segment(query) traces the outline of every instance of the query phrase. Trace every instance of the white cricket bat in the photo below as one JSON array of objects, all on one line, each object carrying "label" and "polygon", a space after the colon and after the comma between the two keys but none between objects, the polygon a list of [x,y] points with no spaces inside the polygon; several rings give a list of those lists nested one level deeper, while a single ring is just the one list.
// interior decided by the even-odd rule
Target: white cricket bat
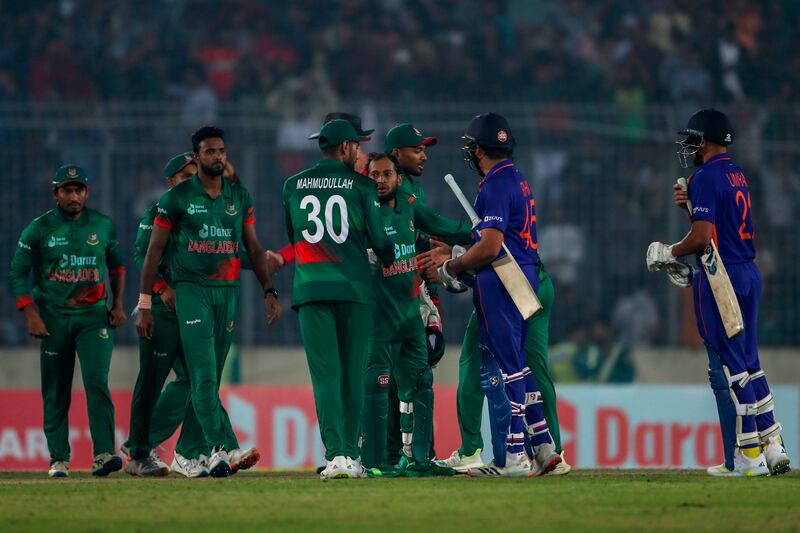
[{"label": "white cricket bat", "polygon": [[[742,332],[744,328],[742,313],[724,264],[721,259],[715,242],[712,240],[706,247],[701,257],[701,261],[723,322],[728,338],[732,338]],[[688,191],[688,184],[686,178],[680,178],[676,181],[684,190]],[[687,207],[691,217],[692,211],[691,201],[687,200]]]},{"label": "white cricket bat", "polygon": [[[542,309],[541,303],[527,278],[505,244],[503,242],[502,247],[505,252],[505,256],[492,262],[492,266],[521,314],[526,320]],[[472,205],[465,196],[451,174],[447,174],[444,178],[472,222],[474,228],[480,221]]]}]

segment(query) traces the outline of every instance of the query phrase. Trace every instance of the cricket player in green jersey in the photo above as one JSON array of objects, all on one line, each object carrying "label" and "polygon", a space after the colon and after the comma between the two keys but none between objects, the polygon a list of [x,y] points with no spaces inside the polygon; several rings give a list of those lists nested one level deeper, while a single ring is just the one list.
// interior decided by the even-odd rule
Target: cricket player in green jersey
[{"label": "cricket player in green jersey", "polygon": [[[426,197],[424,187],[419,179],[422,175],[428,158],[426,149],[437,144],[437,138],[423,135],[420,130],[410,123],[401,123],[390,129],[386,134],[384,140],[385,151],[395,157],[399,164],[400,171],[403,177],[398,193],[400,201],[415,204],[426,204]],[[427,343],[431,355],[438,353],[432,360],[442,357],[444,348],[442,333],[442,307],[439,295],[439,284],[426,282],[422,287],[424,303],[433,303],[434,308],[425,308],[427,338],[437,340],[438,346]],[[392,464],[397,464],[400,459],[401,440],[400,421],[396,408],[399,404],[396,383],[392,382],[389,388],[389,399],[390,407],[388,428],[389,460]],[[429,249],[429,235],[417,231],[417,249],[421,252]],[[435,453],[431,442],[430,458],[435,458]]]},{"label": "cricket player in green jersey", "polygon": [[[114,227],[109,217],[84,206],[89,195],[87,175],[81,167],[70,164],[58,168],[52,183],[57,206],[31,222],[22,233],[9,271],[9,283],[19,309],[25,313],[30,336],[41,339],[41,370],[44,428],[51,460],[49,475],[53,477],[68,477],[70,454],[68,417],[76,352],[79,359],[86,395],[94,458],[92,474],[104,477],[122,467],[122,459],[115,452],[114,408],[108,386],[108,376],[113,346],[114,329],[128,320],[123,308],[125,272]],[[108,269],[113,302],[110,312],[106,305],[106,269]],[[32,273],[33,291],[29,290],[27,280]]]},{"label": "cricket player in green jersey", "polygon": [[[154,319],[154,333],[150,339],[139,337],[140,371],[134,388],[131,405],[130,436],[121,449],[130,456],[124,471],[132,475],[153,476],[167,475],[171,470],[161,459],[154,448],[172,434],[186,414],[189,391],[188,376],[182,351],[177,320],[174,310],[175,300],[175,290],[170,284],[169,247],[159,263],[157,280],[153,287],[152,311]],[[165,168],[165,177],[170,188],[191,178],[198,171],[191,152],[185,152],[170,159]],[[134,247],[134,261],[141,270],[143,265],[157,212],[157,203],[154,203],[140,220]],[[187,476],[193,464],[176,451],[174,462],[175,470]],[[176,380],[170,383],[162,394],[162,386],[173,368],[176,374]],[[206,472],[200,468],[198,475]]]},{"label": "cricket player in green jersey", "polygon": [[151,340],[154,330],[154,319],[152,309],[152,288],[157,280],[158,266],[169,242],[170,252],[170,275],[175,288],[175,305],[181,342],[189,374],[194,412],[211,453],[208,470],[211,476],[219,477],[231,475],[233,459],[230,452],[238,450],[239,446],[219,397],[220,378],[232,339],[236,319],[241,261],[239,247],[243,243],[264,292],[269,325],[280,317],[281,308],[268,273],[265,255],[255,232],[255,215],[249,192],[241,186],[223,178],[226,160],[224,132],[212,126],[204,126],[192,136],[194,158],[198,165],[198,174],[170,190],[161,197],[141,275],[139,310],[136,322],[139,335]]},{"label": "cricket player in green jersey", "polygon": [[376,182],[384,228],[394,245],[394,262],[388,267],[375,266],[373,270],[373,286],[375,291],[374,326],[369,345],[369,356],[365,378],[365,403],[362,426],[362,462],[373,475],[383,475],[392,470],[387,464],[387,417],[389,406],[389,384],[395,381],[399,400],[399,417],[402,436],[402,448],[399,469],[408,475],[453,475],[455,471],[438,467],[429,460],[433,434],[433,374],[429,364],[425,325],[420,316],[420,279],[416,263],[416,244],[418,231],[435,234],[452,244],[468,244],[471,239],[471,224],[445,219],[422,204],[397,200],[396,196],[403,179],[397,160],[389,153],[371,154],[367,174]]},{"label": "cricket player in green jersey", "polygon": [[321,479],[366,477],[366,472],[358,460],[359,452],[358,440],[364,395],[364,375],[369,337],[373,321],[373,293],[367,249],[371,248],[386,266],[394,260],[394,247],[384,231],[374,184],[369,178],[354,171],[359,143],[364,139],[347,120],[335,119],[324,125],[317,140],[324,157],[313,166],[286,180],[282,189],[288,235],[296,255],[292,300],[292,307],[298,311],[301,336],[307,356],[322,441],[326,449],[326,466],[320,474]]}]

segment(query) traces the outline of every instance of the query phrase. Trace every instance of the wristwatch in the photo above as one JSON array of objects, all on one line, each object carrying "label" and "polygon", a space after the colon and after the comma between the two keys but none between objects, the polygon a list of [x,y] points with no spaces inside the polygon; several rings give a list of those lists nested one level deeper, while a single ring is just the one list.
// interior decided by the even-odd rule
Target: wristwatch
[{"label": "wristwatch", "polygon": [[272,294],[275,299],[278,299],[279,294],[276,288],[272,287],[271,287],[264,290],[264,294],[265,296],[268,294]]}]

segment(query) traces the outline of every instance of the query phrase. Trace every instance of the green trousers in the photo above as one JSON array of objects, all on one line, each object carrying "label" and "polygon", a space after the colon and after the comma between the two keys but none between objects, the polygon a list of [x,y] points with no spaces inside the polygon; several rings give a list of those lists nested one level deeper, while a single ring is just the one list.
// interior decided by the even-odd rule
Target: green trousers
[{"label": "green trousers", "polygon": [[108,326],[107,310],[104,306],[88,308],[84,313],[66,314],[40,306],[39,311],[50,335],[42,339],[40,351],[44,430],[52,462],[70,460],[69,429],[68,415],[70,406],[76,354],[80,361],[80,367],[86,395],[90,430],[93,443],[93,455],[115,452],[114,408],[108,385],[108,377],[113,346],[113,330]]},{"label": "green trousers", "polygon": [[230,451],[239,447],[228,416],[219,398],[220,380],[233,335],[238,304],[238,287],[228,286],[220,287],[204,286],[189,282],[178,282],[176,286],[176,311],[181,342],[189,378],[193,410],[187,410],[183,423],[185,431],[196,431],[195,423],[200,427],[208,449],[221,446]]},{"label": "green trousers", "polygon": [[[417,462],[427,461],[433,433],[433,376],[429,365],[425,332],[420,321],[419,333],[399,342],[370,341],[368,362],[365,373],[364,406],[362,418],[362,439],[361,454],[363,465],[369,468],[388,463],[390,457],[396,457],[400,452],[400,448],[406,448]],[[387,445],[396,446],[387,442],[387,422],[390,409],[396,409],[401,440],[398,450],[387,449]],[[389,398],[389,388],[392,383],[397,391],[398,405],[392,408]]]},{"label": "green trousers", "polygon": [[[459,362],[459,382],[457,392],[457,411],[462,444],[459,452],[464,455],[472,455],[478,449],[483,447],[481,428],[484,394],[480,384],[481,351],[479,345],[479,329],[474,311],[468,323],[461,350]],[[549,324],[554,298],[553,284],[548,274],[543,270],[540,274],[540,286],[537,294],[544,308],[527,321],[527,335],[525,345],[526,362],[539,383],[542,396],[545,418],[558,453],[562,451],[556,401],[556,393],[548,365],[548,354]]]},{"label": "green trousers", "polygon": [[326,450],[326,459],[331,460],[337,456],[356,458],[359,454],[358,440],[364,395],[364,373],[367,359],[368,339],[372,329],[372,306],[351,302],[326,301],[308,303],[298,307],[300,331],[308,362],[321,438]]},{"label": "green trousers", "polygon": [[[189,391],[187,376],[176,314],[162,305],[155,305],[152,310],[155,322],[154,330],[151,340],[141,337],[139,341],[139,351],[140,369],[132,396],[129,440],[125,444],[134,460],[147,457],[151,450],[172,434],[186,414]],[[172,369],[176,369],[176,375],[184,378],[177,387],[172,383],[162,394],[162,388]],[[203,440],[201,431],[198,439]]]}]

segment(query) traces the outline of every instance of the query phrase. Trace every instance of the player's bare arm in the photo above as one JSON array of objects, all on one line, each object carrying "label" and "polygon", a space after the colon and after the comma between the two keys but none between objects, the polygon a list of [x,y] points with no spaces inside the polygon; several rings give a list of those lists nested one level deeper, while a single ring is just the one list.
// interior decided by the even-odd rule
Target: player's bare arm
[{"label": "player's bare arm", "polygon": [[120,327],[126,322],[128,317],[124,310],[124,299],[125,273],[125,269],[116,269],[109,272],[112,297],[112,307],[109,313],[109,322],[112,327]]},{"label": "player's bare arm", "polygon": [[680,257],[696,253],[701,251],[712,241],[713,228],[713,224],[707,221],[699,220],[693,222],[689,233],[680,241],[672,246],[672,254],[676,257]]},{"label": "player's bare arm", "polygon": [[282,313],[282,309],[277,297],[277,293],[272,284],[267,261],[267,257],[259,241],[253,224],[246,224],[243,228],[242,239],[255,273],[264,291],[265,305],[267,312],[267,324],[271,325],[281,318]]},{"label": "player's bare arm", "polygon": [[[157,277],[158,266],[170,234],[171,230],[158,225],[154,224],[146,256],[143,264],[140,282],[140,295],[139,310],[136,320],[136,327],[138,335],[150,339],[152,336],[154,326],[154,322],[151,310],[149,308],[149,299],[152,295],[152,289]],[[146,301],[146,307],[141,304]]]}]

